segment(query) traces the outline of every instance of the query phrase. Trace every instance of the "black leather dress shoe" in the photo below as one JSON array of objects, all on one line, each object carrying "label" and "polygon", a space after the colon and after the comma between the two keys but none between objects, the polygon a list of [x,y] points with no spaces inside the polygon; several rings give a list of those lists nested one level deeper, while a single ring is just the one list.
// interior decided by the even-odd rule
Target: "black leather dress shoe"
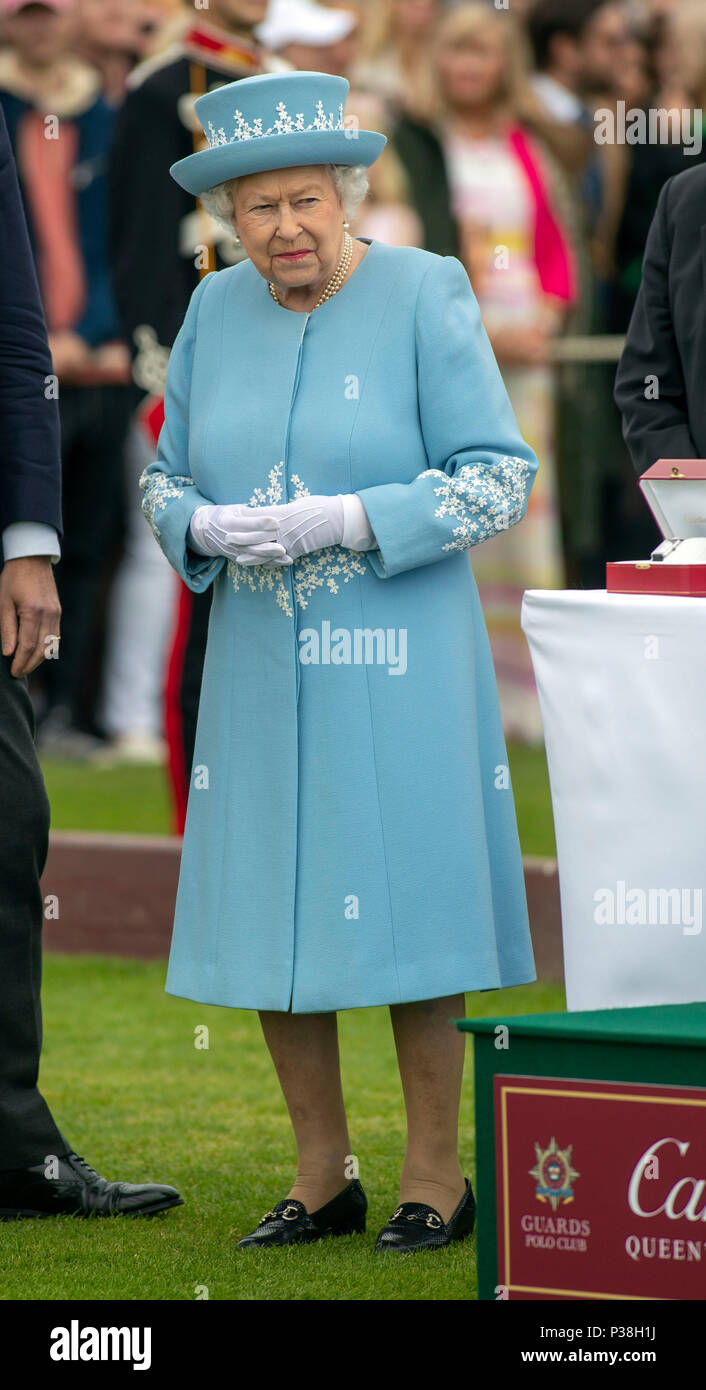
[{"label": "black leather dress shoe", "polygon": [[435,1208],[422,1203],[412,1202],[402,1203],[379,1234],[374,1251],[393,1250],[402,1253],[410,1253],[425,1249],[438,1249],[470,1236],[474,1228],[476,1204],[470,1180],[465,1178],[466,1186],[465,1194],[446,1225]]},{"label": "black leather dress shoe", "polygon": [[108,1182],[74,1152],[57,1159],[57,1177],[46,1177],[44,1164],[18,1170],[0,1171],[0,1220],[30,1217],[40,1218],[64,1214],[80,1216],[151,1215],[184,1203],[175,1188],[161,1184],[134,1185],[126,1182]]},{"label": "black leather dress shoe", "polygon": [[310,1243],[328,1235],[342,1235],[365,1232],[367,1200],[360,1181],[355,1179],[329,1202],[312,1214],[308,1213],[304,1204],[296,1199],[283,1199],[270,1211],[265,1214],[254,1231],[237,1242],[237,1249],[287,1245],[297,1243]]}]

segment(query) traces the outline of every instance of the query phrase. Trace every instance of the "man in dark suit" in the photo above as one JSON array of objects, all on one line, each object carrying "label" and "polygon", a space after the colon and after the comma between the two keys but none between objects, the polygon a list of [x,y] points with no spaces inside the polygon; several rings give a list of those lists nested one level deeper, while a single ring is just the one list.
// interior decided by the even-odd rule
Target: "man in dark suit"
[{"label": "man in dark suit", "polygon": [[59,428],[49,347],[25,218],[4,115],[0,108],[0,530],[4,561],[0,575],[0,786],[3,795],[0,810],[0,1219],[66,1213],[79,1215],[148,1214],[182,1203],[174,1187],[107,1182],[77,1156],[57,1127],[37,1086],[41,1036],[40,1002],[42,903],[40,880],[48,849],[49,805],[34,746],[34,715],[25,677],[55,650],[59,634],[60,607],[51,566],[60,554],[61,517]]},{"label": "man in dark suit", "polygon": [[663,186],[647,240],[642,268],[642,280],[616,376],[615,401],[622,414],[624,435],[637,473],[641,474],[659,458],[706,458],[706,391],[703,386],[706,369],[706,166],[702,164],[670,178]]}]

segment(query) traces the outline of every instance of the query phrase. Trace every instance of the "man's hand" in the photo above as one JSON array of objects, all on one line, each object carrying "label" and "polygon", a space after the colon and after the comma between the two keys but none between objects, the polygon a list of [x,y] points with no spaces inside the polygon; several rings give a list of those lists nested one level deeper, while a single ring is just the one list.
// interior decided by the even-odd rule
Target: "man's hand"
[{"label": "man's hand", "polygon": [[6,562],[0,574],[0,637],[3,656],[15,654],[10,673],[17,678],[27,675],[45,659],[47,637],[59,637],[61,609],[49,557],[35,556],[14,559]]},{"label": "man's hand", "polygon": [[90,345],[79,335],[68,329],[49,334],[49,345],[51,353],[54,373],[61,381],[69,383],[83,372],[91,364],[92,356]]}]

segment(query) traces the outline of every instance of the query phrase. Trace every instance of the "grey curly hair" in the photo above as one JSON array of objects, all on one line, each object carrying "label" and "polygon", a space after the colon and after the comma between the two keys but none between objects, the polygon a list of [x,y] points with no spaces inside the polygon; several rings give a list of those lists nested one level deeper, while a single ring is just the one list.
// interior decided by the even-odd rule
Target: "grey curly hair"
[{"label": "grey curly hair", "polygon": [[[362,165],[329,165],[324,166],[345,209],[347,216],[350,220],[366,195],[369,187],[366,168]],[[205,209],[216,222],[233,234],[232,220],[234,212],[234,190],[239,179],[233,178],[211,188],[200,195],[201,202]]]}]

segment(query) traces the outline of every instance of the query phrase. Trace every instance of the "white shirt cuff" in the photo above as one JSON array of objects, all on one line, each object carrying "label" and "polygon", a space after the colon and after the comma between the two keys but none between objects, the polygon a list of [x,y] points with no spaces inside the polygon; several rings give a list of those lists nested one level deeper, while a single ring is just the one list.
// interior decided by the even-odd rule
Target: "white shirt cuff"
[{"label": "white shirt cuff", "polygon": [[52,563],[58,563],[61,553],[57,531],[47,524],[28,522],[16,522],[3,529],[2,536],[3,557],[5,562],[13,559],[40,556],[50,556]]},{"label": "white shirt cuff", "polygon": [[342,495],[342,500],[344,512],[344,524],[343,535],[341,543],[343,547],[358,551],[364,551],[376,547],[377,543],[369,521],[367,513],[361,500],[357,494]]}]

